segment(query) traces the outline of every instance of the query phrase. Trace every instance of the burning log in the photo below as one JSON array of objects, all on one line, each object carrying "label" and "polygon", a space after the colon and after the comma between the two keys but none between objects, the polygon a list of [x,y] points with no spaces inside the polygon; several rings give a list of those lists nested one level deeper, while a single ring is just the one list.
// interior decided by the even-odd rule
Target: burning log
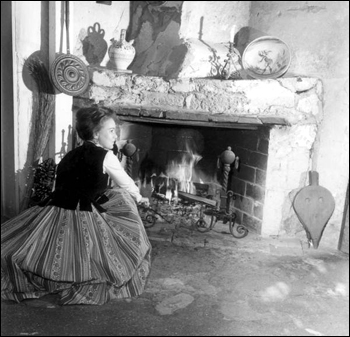
[{"label": "burning log", "polygon": [[214,207],[218,206],[217,205],[217,202],[218,201],[205,198],[195,195],[181,191],[178,191],[178,195],[179,197],[193,202],[197,202]]}]

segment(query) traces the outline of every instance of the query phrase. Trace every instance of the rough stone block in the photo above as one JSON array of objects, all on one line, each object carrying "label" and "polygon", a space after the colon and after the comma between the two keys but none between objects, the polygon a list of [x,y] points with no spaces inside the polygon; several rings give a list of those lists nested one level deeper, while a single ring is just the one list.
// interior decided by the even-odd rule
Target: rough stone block
[{"label": "rough stone block", "polygon": [[240,194],[238,195],[244,196],[245,194],[246,186],[246,182],[242,180],[235,177],[233,177],[231,183],[231,189],[234,193],[235,194]]},{"label": "rough stone block", "polygon": [[180,94],[159,93],[153,92],[144,92],[143,95],[142,102],[140,103],[153,106],[166,108],[170,106],[171,107],[176,107],[183,108],[184,104],[184,96]]},{"label": "rough stone block", "polygon": [[265,139],[259,139],[258,144],[258,151],[264,154],[268,154],[269,141]]},{"label": "rough stone block", "polygon": [[242,224],[247,227],[251,230],[259,234],[261,233],[261,231],[262,221],[254,217],[247,214],[243,214],[243,220]]},{"label": "rough stone block", "polygon": [[258,201],[262,202],[264,199],[264,189],[258,186],[259,185],[255,185],[248,183],[247,182],[246,189],[246,196],[249,197],[250,197],[255,200]]},{"label": "rough stone block", "polygon": [[254,216],[255,217],[261,220],[263,219],[263,204],[260,203],[255,201],[254,204],[253,214]]},{"label": "rough stone block", "polygon": [[257,131],[246,130],[237,134],[237,145],[248,150],[255,151],[257,150],[258,142]]},{"label": "rough stone block", "polygon": [[266,170],[267,166],[267,155],[252,151],[244,149],[242,149],[238,152],[240,152],[240,157],[241,163],[245,164],[245,165],[258,168],[264,170]]},{"label": "rough stone block", "polygon": [[255,184],[260,185],[258,186],[264,187],[266,184],[266,171],[258,169],[256,169],[255,182]]},{"label": "rough stone block", "polygon": [[179,92],[186,93],[191,92],[195,90],[195,84],[188,78],[186,79],[171,80],[169,81],[170,85],[170,89],[175,92]]},{"label": "rough stone block", "polygon": [[93,71],[92,76],[92,81],[95,85],[99,86],[110,87],[118,87],[126,85],[127,79],[125,75],[111,71],[113,70],[104,69],[103,70],[97,71]]},{"label": "rough stone block", "polygon": [[253,200],[250,199],[245,197],[239,196],[238,196],[234,202],[234,207],[239,209],[249,214],[252,214],[253,206]]},{"label": "rough stone block", "polygon": [[[254,183],[255,179],[255,170],[257,170],[253,167],[248,166],[244,164],[240,164],[240,168],[239,171],[235,171],[234,174],[236,177],[247,182],[249,182]],[[242,160],[241,158],[240,156],[240,160]]]}]

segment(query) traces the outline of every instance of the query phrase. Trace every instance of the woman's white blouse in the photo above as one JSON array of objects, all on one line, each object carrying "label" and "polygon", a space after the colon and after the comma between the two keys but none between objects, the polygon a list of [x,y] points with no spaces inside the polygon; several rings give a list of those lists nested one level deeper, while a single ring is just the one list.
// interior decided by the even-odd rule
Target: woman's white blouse
[{"label": "woman's white blouse", "polygon": [[113,153],[111,150],[108,150],[103,163],[103,172],[108,174],[115,184],[120,187],[128,191],[136,201],[136,202],[140,202],[142,198],[139,189],[132,178],[126,173],[121,164],[118,158]]}]

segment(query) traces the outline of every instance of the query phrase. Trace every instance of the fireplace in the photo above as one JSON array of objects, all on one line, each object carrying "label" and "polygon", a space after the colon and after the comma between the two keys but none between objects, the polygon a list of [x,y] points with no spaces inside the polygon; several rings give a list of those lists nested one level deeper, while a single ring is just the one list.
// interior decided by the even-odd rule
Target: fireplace
[{"label": "fireplace", "polygon": [[[121,145],[127,140],[131,141],[139,150],[137,158],[133,160],[132,171],[132,177],[146,190],[150,191],[148,184],[152,183],[152,188],[156,187],[155,180],[162,181],[161,176],[165,181],[164,190],[166,186],[166,179],[170,179],[176,182],[180,191],[199,195],[202,191],[198,184],[222,188],[224,179],[224,166],[219,157],[223,151],[230,147],[236,156],[235,161],[229,165],[227,176],[228,180],[224,190],[233,192],[233,199],[231,203],[231,208],[236,214],[236,223],[245,225],[251,230],[261,233],[261,227],[263,211],[270,128],[262,126],[245,129],[236,129],[202,126],[195,127],[179,125],[123,122],[121,126]],[[167,192],[163,190],[163,194]]]},{"label": "fireplace", "polygon": [[190,152],[202,158],[197,162],[193,176],[193,180],[221,184],[221,178],[216,166],[218,157],[229,145],[240,160],[240,169],[231,168],[228,186],[235,195],[232,206],[237,216],[236,221],[264,236],[277,235],[283,232],[292,235],[303,230],[291,206],[292,198],[297,190],[306,185],[318,124],[322,118],[322,84],[318,79],[297,77],[272,80],[247,80],[227,81],[208,79],[187,78],[167,80],[157,77],[123,74],[100,68],[90,68],[92,82],[88,92],[80,97],[74,97],[73,111],[81,107],[96,104],[106,106],[114,110],[120,119],[122,141],[130,140],[139,150],[139,161],[133,163],[132,175],[135,180],[141,179],[146,166],[159,175],[172,162],[186,158]]}]

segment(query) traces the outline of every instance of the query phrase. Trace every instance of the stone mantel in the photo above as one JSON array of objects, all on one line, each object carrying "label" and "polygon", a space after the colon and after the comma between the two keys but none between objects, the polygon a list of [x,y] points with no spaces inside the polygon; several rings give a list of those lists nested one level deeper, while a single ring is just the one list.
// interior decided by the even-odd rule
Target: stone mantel
[{"label": "stone mantel", "polygon": [[207,123],[229,123],[263,125],[293,125],[318,124],[322,117],[322,84],[320,80],[315,78],[299,77],[262,80],[223,80],[207,78],[187,78],[171,79],[122,73],[104,68],[90,68],[91,83],[87,92],[74,100],[74,106],[82,106],[93,103],[106,106],[115,110],[118,115],[155,119],[193,121]]}]

